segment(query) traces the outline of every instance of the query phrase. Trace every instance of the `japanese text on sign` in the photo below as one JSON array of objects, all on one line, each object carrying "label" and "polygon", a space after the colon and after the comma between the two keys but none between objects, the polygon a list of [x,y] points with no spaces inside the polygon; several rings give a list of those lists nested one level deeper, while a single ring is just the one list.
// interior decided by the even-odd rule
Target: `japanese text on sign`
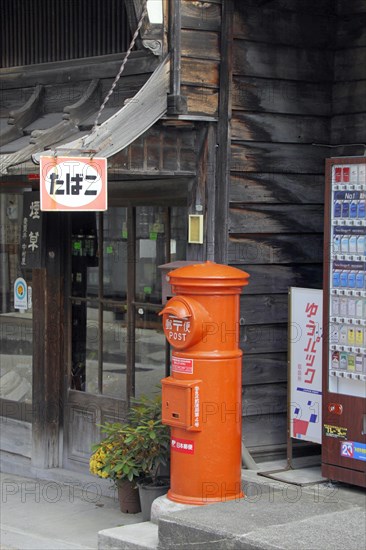
[{"label": "japanese text on sign", "polygon": [[23,210],[21,230],[20,261],[21,267],[25,268],[36,268],[42,266],[42,217],[40,207],[39,192],[26,192],[23,196]]},{"label": "japanese text on sign", "polygon": [[179,438],[172,438],[171,441],[171,449],[174,451],[189,454],[194,454],[194,441],[192,440],[187,440]]},{"label": "japanese text on sign", "polygon": [[189,320],[181,319],[169,316],[165,321],[165,329],[169,340],[173,341],[177,341],[186,342],[187,337],[190,333],[191,324]]},{"label": "japanese text on sign", "polygon": [[315,370],[313,367],[317,352],[317,347],[321,339],[319,335],[319,328],[311,317],[317,316],[318,309],[318,305],[308,302],[306,306],[305,311],[306,315],[309,319],[306,325],[307,344],[304,348],[304,352],[306,353],[305,362],[306,367],[305,374],[304,383],[312,384],[314,379],[315,374]]},{"label": "japanese text on sign", "polygon": [[41,178],[40,182],[41,188],[41,210],[46,210],[50,211],[59,210],[88,210],[99,211],[107,209],[106,164],[106,159],[98,158],[91,158],[41,157]]}]

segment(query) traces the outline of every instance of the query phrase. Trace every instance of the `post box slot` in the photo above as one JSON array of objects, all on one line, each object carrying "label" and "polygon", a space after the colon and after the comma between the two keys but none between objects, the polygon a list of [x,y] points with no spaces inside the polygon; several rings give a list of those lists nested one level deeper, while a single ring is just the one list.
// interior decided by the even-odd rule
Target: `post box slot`
[{"label": "post box slot", "polygon": [[200,382],[195,380],[177,380],[171,377],[169,377],[162,380],[162,420],[164,424],[189,430],[195,429],[193,425],[193,410],[194,406],[193,401],[193,388],[197,386]]}]

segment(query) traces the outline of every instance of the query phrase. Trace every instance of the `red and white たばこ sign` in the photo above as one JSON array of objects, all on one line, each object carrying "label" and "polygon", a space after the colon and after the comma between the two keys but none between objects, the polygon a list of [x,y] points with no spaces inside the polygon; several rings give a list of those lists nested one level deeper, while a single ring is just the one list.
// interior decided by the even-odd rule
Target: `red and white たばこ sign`
[{"label": "red and white \u305f\u3070\u3053 sign", "polygon": [[51,157],[41,156],[40,161],[40,207],[42,211],[102,211],[107,210],[107,162],[105,158],[61,157]]}]

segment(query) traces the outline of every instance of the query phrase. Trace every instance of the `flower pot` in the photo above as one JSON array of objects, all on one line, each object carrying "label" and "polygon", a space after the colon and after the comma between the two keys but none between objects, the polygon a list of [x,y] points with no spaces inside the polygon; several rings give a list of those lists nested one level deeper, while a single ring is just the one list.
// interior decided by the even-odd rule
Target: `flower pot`
[{"label": "flower pot", "polygon": [[141,507],[140,503],[139,492],[134,481],[124,480],[120,480],[117,485],[118,493],[118,498],[121,512],[135,514],[141,511]]},{"label": "flower pot", "polygon": [[168,491],[170,486],[169,479],[163,478],[159,478],[154,485],[151,480],[145,480],[139,483],[138,484],[139,493],[140,497],[141,508],[143,521],[150,521],[151,517],[151,507],[154,500],[159,497],[165,495]]}]

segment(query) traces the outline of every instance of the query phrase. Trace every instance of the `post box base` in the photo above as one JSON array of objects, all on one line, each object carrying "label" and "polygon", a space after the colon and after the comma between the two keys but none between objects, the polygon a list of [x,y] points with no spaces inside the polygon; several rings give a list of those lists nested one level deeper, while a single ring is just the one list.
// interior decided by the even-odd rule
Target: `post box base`
[{"label": "post box base", "polygon": [[180,495],[176,494],[170,489],[167,494],[167,498],[172,501],[178,503],[182,504],[195,505],[204,505],[214,503],[230,501],[235,500],[239,500],[245,498],[243,490],[236,494],[231,494],[214,497],[196,497]]}]

